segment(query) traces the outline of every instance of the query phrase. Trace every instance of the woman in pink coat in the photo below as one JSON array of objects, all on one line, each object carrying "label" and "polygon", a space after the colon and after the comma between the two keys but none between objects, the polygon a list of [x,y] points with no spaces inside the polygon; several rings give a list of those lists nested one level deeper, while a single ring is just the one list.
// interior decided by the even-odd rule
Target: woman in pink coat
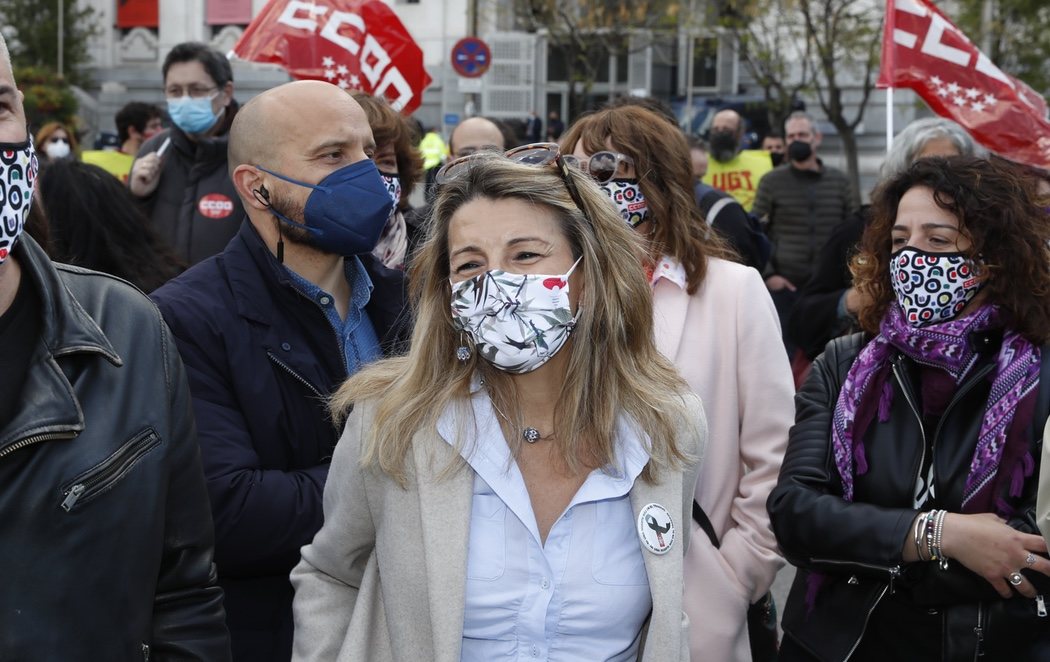
[{"label": "woman in pink coat", "polygon": [[747,627],[747,608],[765,595],[783,561],[778,552],[764,503],[776,482],[794,412],[793,383],[775,309],[758,272],[726,259],[728,249],[712,234],[693,198],[690,152],[680,129],[651,111],[629,105],[600,111],[580,118],[562,138],[562,144],[599,183],[620,210],[625,221],[649,239],[649,267],[653,287],[656,343],[703,401],[709,419],[710,441],[694,497],[712,523],[720,548],[711,543],[694,522],[693,542],[685,561],[685,610],[691,621],[691,659],[730,662],[751,660]]}]

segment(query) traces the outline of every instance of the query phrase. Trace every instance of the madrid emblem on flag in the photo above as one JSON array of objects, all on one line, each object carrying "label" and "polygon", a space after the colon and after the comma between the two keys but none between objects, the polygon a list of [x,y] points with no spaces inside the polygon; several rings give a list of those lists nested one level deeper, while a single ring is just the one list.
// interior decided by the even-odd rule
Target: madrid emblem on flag
[{"label": "madrid emblem on flag", "polygon": [[423,53],[392,9],[379,0],[271,0],[249,25],[233,50],[234,55],[245,60],[280,64],[295,78],[323,80],[347,90],[359,90],[387,98],[391,106],[407,115],[420,106],[423,92],[432,80],[423,66]]}]

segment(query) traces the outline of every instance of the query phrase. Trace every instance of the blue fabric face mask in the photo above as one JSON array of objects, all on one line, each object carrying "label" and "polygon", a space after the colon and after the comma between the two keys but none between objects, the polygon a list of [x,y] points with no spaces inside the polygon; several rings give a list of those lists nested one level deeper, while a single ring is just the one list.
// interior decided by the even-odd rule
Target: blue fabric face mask
[{"label": "blue fabric face mask", "polygon": [[167,103],[169,115],[177,127],[189,134],[197,134],[205,132],[212,128],[218,120],[218,116],[212,111],[212,102],[218,94],[218,92],[208,97],[194,98],[187,95],[178,98],[168,99]]},{"label": "blue fabric face mask", "polygon": [[393,205],[390,195],[372,159],[365,159],[332,172],[315,186],[280,174],[259,166],[255,167],[285,181],[314,190],[307,199],[304,210],[305,225],[289,218],[271,207],[270,211],[283,222],[302,228],[310,234],[315,245],[326,252],[345,256],[370,253],[376,246]]}]

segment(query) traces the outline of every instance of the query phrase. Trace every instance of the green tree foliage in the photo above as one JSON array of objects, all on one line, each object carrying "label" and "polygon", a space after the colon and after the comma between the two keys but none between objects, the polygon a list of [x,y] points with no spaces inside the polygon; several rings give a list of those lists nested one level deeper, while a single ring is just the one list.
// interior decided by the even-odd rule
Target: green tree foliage
[{"label": "green tree foliage", "polygon": [[716,6],[714,20],[735,37],[742,61],[757,84],[762,88],[770,126],[780,128],[802,93],[814,91],[814,76],[810,51],[811,43],[807,38],[798,13],[794,11],[795,0],[737,0]]},{"label": "green tree foliage", "polygon": [[78,6],[77,0],[4,0],[0,5],[0,25],[4,25],[4,31],[15,67],[31,67],[58,72],[58,11],[60,2],[63,8],[63,75],[71,84],[84,85],[87,81],[85,67],[89,62],[88,42],[98,31],[96,15],[92,8]]},{"label": "green tree foliage", "polygon": [[[788,90],[813,90],[824,114],[836,130],[842,142],[856,203],[860,201],[858,153],[856,131],[861,123],[874,86],[879,63],[884,11],[869,0],[719,0],[721,23],[735,27],[748,49],[748,65],[762,86],[772,81],[773,91],[782,96]],[[793,61],[797,56],[800,70],[788,69],[781,60]],[[783,51],[785,47],[793,48],[795,52]]]},{"label": "green tree foliage", "polygon": [[26,114],[33,130],[50,121],[58,121],[70,127],[77,126],[76,115],[78,104],[66,81],[59,79],[56,73],[46,68],[38,67],[15,67],[14,76],[25,96],[24,103]]},{"label": "green tree foliage", "polygon": [[1045,0],[957,0],[958,12],[952,12],[948,6],[941,8],[985,54],[991,60],[1005,72],[1021,80],[1046,97],[1050,97],[1050,17],[1050,4]]},{"label": "green tree foliage", "polygon": [[679,15],[680,3],[670,0],[513,0],[513,9],[517,25],[529,32],[546,31],[549,49],[560,51],[565,57],[569,87],[569,114],[571,118],[584,109],[584,102],[599,74],[600,68],[608,65],[609,57],[628,53],[640,45],[631,36],[643,34],[648,30],[669,30],[675,28]]},{"label": "green tree foliage", "polygon": [[[810,61],[816,76],[816,91],[821,108],[839,134],[847,160],[847,173],[853,186],[854,203],[859,205],[860,201],[858,156],[856,130],[861,123],[873,89],[881,55],[881,43],[884,15],[882,11],[873,11],[871,3],[866,0],[797,0],[798,10],[802,17],[805,34],[809,45]],[[849,116],[845,99],[847,91],[859,92],[856,110]]]}]

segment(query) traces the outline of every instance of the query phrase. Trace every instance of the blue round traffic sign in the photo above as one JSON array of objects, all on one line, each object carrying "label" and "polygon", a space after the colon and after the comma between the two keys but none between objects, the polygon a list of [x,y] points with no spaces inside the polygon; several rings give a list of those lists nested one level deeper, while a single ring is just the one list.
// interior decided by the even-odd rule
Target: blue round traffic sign
[{"label": "blue round traffic sign", "polygon": [[451,53],[453,69],[461,76],[469,78],[481,77],[488,69],[492,60],[490,47],[483,41],[475,37],[466,37],[458,41],[454,46]]}]

